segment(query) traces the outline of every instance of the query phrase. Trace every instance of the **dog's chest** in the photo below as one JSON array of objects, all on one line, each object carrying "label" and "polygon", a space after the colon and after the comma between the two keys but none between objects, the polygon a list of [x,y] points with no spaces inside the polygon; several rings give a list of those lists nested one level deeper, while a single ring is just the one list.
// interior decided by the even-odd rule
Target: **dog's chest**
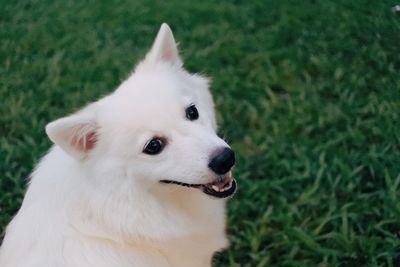
[{"label": "dog's chest", "polygon": [[172,241],[168,246],[168,244],[160,250],[160,254],[164,256],[170,265],[172,267],[185,267],[189,266],[194,267],[207,267],[211,266],[212,256],[213,258],[214,253],[226,247],[227,243],[226,239],[222,233],[219,237],[215,236],[216,237],[194,237],[189,240]]}]

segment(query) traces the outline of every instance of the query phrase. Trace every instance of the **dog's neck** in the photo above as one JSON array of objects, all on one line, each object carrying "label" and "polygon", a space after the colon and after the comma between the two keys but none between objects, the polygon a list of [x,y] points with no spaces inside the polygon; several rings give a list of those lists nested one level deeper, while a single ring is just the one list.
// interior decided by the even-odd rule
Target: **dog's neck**
[{"label": "dog's neck", "polygon": [[[121,186],[117,189],[111,189],[107,192],[94,190],[88,193],[87,190],[76,200],[79,203],[87,203],[81,208],[81,212],[75,216],[77,224],[87,224],[91,225],[88,229],[93,229],[92,224],[97,224],[104,229],[104,224],[108,227],[104,230],[114,236],[123,236],[126,242],[131,242],[144,237],[149,240],[157,240],[157,242],[164,240],[185,238],[197,235],[204,235],[217,236],[224,233],[224,218],[225,220],[224,208],[225,204],[223,200],[213,199],[203,193],[199,190],[170,185],[165,185],[161,184],[159,188],[154,188],[150,190],[136,190],[128,181],[127,184]],[[160,225],[164,226],[160,230]]]},{"label": "dog's neck", "polygon": [[[87,203],[81,207],[80,213],[69,216],[73,220],[72,224],[76,230],[89,237],[107,239],[124,246],[146,248],[160,253],[172,261],[181,262],[183,257],[193,264],[193,259],[200,257],[202,261],[211,259],[213,253],[226,247],[225,228],[224,200],[213,199],[196,189],[164,184],[145,190],[133,184],[127,178],[126,183],[116,188],[111,188],[106,192],[94,189],[90,192],[85,191],[76,199],[77,203]],[[199,255],[201,250],[204,255]],[[180,254],[174,254],[179,250]],[[208,266],[203,264],[199,266]]]}]

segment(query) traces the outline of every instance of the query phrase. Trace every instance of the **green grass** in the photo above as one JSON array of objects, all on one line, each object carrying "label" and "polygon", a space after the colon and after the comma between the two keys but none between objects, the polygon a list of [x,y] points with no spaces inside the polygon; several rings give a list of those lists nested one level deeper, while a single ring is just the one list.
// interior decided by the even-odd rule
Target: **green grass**
[{"label": "green grass", "polygon": [[163,1],[77,1],[73,4],[68,1],[32,0],[0,1],[0,232],[19,208],[26,186],[26,179],[34,165],[50,146],[44,132],[44,125],[51,120],[67,114],[111,91],[124,79],[149,47],[162,21],[168,22],[174,31],[189,70],[206,73],[213,78],[212,90],[216,101],[221,132],[230,141],[238,156],[235,174],[239,183],[239,191],[229,203],[229,233],[232,247],[215,258],[215,266],[400,266],[400,15],[391,11],[395,1],[311,1],[202,1],[187,3],[179,0]]}]

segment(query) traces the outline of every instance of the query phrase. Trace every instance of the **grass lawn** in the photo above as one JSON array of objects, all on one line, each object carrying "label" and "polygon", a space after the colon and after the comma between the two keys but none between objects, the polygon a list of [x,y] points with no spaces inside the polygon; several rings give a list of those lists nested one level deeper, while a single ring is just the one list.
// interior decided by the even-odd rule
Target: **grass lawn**
[{"label": "grass lawn", "polygon": [[400,266],[400,15],[391,10],[397,1],[316,1],[263,1],[210,1],[186,2],[178,0],[164,1],[68,1],[32,0],[0,1],[0,233],[19,207],[26,187],[27,178],[34,165],[50,146],[43,129],[47,122],[67,114],[111,91],[125,78],[149,47],[161,23],[168,22],[174,31],[189,70],[206,73],[213,78],[212,89],[216,102],[221,133],[230,141],[238,156],[235,172],[240,190],[229,203],[228,227],[232,247],[216,257],[214,266],[350,266]]}]

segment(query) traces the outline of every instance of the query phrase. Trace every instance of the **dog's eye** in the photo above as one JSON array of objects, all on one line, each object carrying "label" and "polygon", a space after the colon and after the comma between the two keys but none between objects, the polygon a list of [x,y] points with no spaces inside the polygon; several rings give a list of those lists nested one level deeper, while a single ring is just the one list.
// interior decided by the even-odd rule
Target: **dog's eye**
[{"label": "dog's eye", "polygon": [[199,114],[197,109],[195,105],[192,105],[187,108],[186,109],[186,118],[192,121],[195,120],[197,120],[199,118]]},{"label": "dog's eye", "polygon": [[155,155],[160,153],[163,149],[165,145],[165,141],[159,138],[153,138],[146,144],[144,149],[143,152],[150,155]]}]

